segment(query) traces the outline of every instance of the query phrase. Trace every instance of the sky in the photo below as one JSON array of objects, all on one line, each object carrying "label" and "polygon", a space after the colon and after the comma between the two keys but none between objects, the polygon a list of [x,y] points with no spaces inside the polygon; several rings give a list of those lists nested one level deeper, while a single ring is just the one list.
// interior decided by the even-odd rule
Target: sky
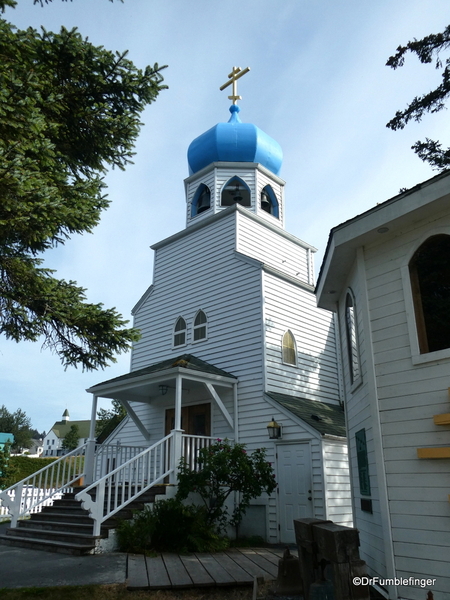
[{"label": "sky", "polygon": [[[7,9],[3,17],[21,29],[30,26],[54,31],[75,27],[94,44],[116,51],[129,50],[128,57],[140,68],[156,63],[169,66],[163,73],[168,88],[142,114],[143,127],[135,148],[134,162],[126,171],[114,170],[105,177],[111,204],[93,233],[75,236],[64,245],[45,254],[45,265],[56,270],[58,277],[75,281],[87,290],[87,300],[116,308],[125,317],[131,319],[131,310],[152,282],[153,252],[149,246],[185,228],[184,180],[188,175],[186,152],[191,141],[213,125],[229,120],[229,89],[219,91],[234,65],[252,70],[239,81],[241,120],[253,123],[279,142],[285,157],[280,175],[285,181],[286,230],[316,247],[316,273],[320,268],[330,229],[436,174],[409,149],[415,141],[429,137],[450,145],[450,125],[445,109],[395,133],[384,125],[415,96],[427,92],[440,83],[440,72],[409,55],[403,68],[394,71],[384,65],[400,43],[442,31],[450,22],[449,0],[232,0],[126,0],[111,3],[106,0],[54,1],[42,8],[31,0],[19,0],[17,9]],[[130,354],[118,355],[117,362],[103,371],[87,372],[72,368],[64,370],[57,355],[42,348],[42,343],[16,342],[0,339],[0,403],[12,412],[21,407],[38,431],[48,431],[67,408],[72,420],[90,419],[91,397],[85,391],[89,386],[129,372]],[[108,409],[108,400],[99,404]]]}]

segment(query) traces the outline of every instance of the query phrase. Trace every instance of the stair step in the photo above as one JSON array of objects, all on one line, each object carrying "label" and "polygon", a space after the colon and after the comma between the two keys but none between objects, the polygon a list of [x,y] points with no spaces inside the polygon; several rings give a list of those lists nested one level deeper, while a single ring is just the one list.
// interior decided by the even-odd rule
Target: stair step
[{"label": "stair step", "polygon": [[90,544],[74,544],[49,540],[26,538],[27,537],[14,536],[0,535],[0,542],[7,545],[23,547],[38,550],[43,550],[52,552],[76,555],[83,555],[91,552],[95,546],[94,543]]},{"label": "stair step", "polygon": [[95,540],[98,539],[90,534],[75,533],[40,529],[24,528],[12,528],[5,531],[8,537],[15,537],[45,541],[51,541],[67,543],[74,545],[89,545],[93,547],[95,546]]},{"label": "stair step", "polygon": [[26,520],[18,521],[18,529],[37,529],[55,531],[60,531],[76,533],[78,532],[92,535],[93,525],[91,518],[88,523],[78,523],[64,521],[44,520],[35,520],[30,519]]},{"label": "stair step", "polygon": [[[32,514],[28,520],[19,521],[17,527],[6,530],[6,535],[0,535],[0,543],[54,552],[78,555],[89,553],[95,548],[97,539],[107,537],[109,529],[116,527],[119,520],[132,518],[134,511],[145,507],[145,503],[154,502],[156,494],[165,494],[165,487],[161,486],[147,491],[131,502],[103,524],[101,536],[96,537],[92,536],[93,522],[88,511],[82,508],[81,501],[75,499],[76,495],[82,488],[75,488],[73,492],[68,492],[60,499],[54,501],[52,505],[42,508],[41,512]],[[108,495],[104,504],[104,508],[115,504],[117,499],[120,503],[128,494],[128,489],[118,488],[116,497],[116,491],[112,489],[111,494],[112,503],[108,501]],[[95,499],[95,494],[90,495]]]},{"label": "stair step", "polygon": [[37,513],[31,515],[30,520],[44,521],[49,520],[59,522],[63,521],[71,523],[92,524],[92,520],[88,514],[72,514],[56,511],[53,512],[49,511]]},{"label": "stair step", "polygon": [[84,515],[89,515],[89,511],[82,508],[79,501],[76,506],[61,506],[57,505],[57,506],[52,505],[48,506],[44,506],[41,511],[41,513],[45,513],[52,512],[56,511],[61,514],[76,514],[81,516]]},{"label": "stair step", "polygon": [[54,501],[52,505],[53,507],[70,508],[78,508],[81,506],[80,505],[79,501],[74,498],[73,499],[65,498],[61,498],[63,499],[58,499]]}]

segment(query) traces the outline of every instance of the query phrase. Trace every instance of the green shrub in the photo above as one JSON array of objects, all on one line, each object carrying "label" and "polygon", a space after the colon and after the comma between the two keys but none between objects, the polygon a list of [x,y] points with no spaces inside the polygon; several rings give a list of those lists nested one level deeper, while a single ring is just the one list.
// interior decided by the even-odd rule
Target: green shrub
[{"label": "green shrub", "polygon": [[142,553],[150,550],[182,553],[219,551],[228,547],[228,540],[219,536],[212,525],[208,523],[206,510],[202,506],[184,505],[175,499],[157,501],[152,509],[148,508],[136,512],[132,521],[122,521],[117,528],[118,542],[121,551],[126,552]]},{"label": "green shrub", "polygon": [[14,481],[16,474],[16,469],[13,464],[12,460],[10,456],[10,446],[8,443],[4,445],[3,449],[0,449],[0,490],[6,489],[12,485]]},{"label": "green shrub", "polygon": [[57,459],[58,458],[36,458],[25,456],[13,456],[10,458],[11,466],[15,469],[15,474],[13,480],[10,484],[11,485],[20,481],[38,471]]},{"label": "green shrub", "polygon": [[[266,460],[266,452],[264,448],[257,449],[251,453],[247,452],[245,444],[233,444],[228,440],[218,439],[214,444],[199,450],[198,463],[199,469],[191,469],[183,459],[179,465],[177,499],[185,500],[192,491],[200,495],[207,513],[208,522],[215,525],[219,531],[224,531],[229,524],[235,527],[237,532],[242,519],[253,498],[257,498],[264,493],[270,494],[276,489],[277,485],[271,463]],[[229,496],[237,491],[234,511],[229,516],[226,502]]]}]

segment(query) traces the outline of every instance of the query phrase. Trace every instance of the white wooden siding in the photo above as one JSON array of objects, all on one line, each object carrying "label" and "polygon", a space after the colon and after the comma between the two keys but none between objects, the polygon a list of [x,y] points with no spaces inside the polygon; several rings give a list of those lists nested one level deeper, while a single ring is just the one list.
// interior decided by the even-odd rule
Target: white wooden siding
[{"label": "white wooden siding", "polygon": [[[309,383],[301,382],[296,388],[291,385],[299,376],[292,376],[281,367],[281,351],[271,357],[273,373],[278,369],[278,377],[287,377],[287,383],[269,388],[277,391],[298,390],[310,398],[338,402],[338,385],[330,314],[316,308],[312,293],[299,286],[263,272],[256,246],[246,252],[251,246],[248,236],[266,236],[268,245],[273,246],[273,255],[267,259],[279,267],[284,253],[291,260],[290,251],[303,260],[303,271],[307,278],[308,249],[292,241],[282,232],[277,235],[272,229],[237,211],[232,212],[205,227],[189,229],[187,234],[157,245],[152,293],[144,296],[135,313],[134,325],[141,330],[142,338],[134,345],[131,367],[132,371],[181,354],[190,353],[238,377],[238,420],[240,440],[244,440],[250,451],[260,447],[268,447],[267,459],[275,465],[275,444],[268,440],[267,424],[274,417],[284,424],[283,441],[309,441],[311,448],[314,517],[325,518],[326,514],[321,436],[287,411],[277,409],[265,398],[264,337],[263,307],[280,333],[275,340],[279,347],[282,332],[298,309],[302,316],[298,320],[298,346],[305,356],[303,372],[307,371]],[[132,403],[133,408],[150,434],[150,444],[158,440],[164,433],[164,410],[174,405],[173,390],[167,396],[150,398],[148,403]],[[268,506],[268,540],[278,542],[277,493],[269,497],[255,500]],[[192,343],[192,328],[195,315],[200,308],[208,317],[208,339]],[[212,402],[213,437],[232,437],[232,433],[221,413]],[[142,438],[130,419],[120,431],[118,437],[123,445],[142,444]],[[173,348],[173,327],[178,316],[183,316],[187,324],[187,344],[181,347]],[[183,404],[209,401],[207,395],[193,396],[183,397]],[[270,290],[263,294],[263,278],[271,281]],[[338,493],[340,484],[333,481],[329,484],[333,493]],[[232,395],[225,400],[228,410],[233,413]],[[286,292],[281,300],[275,289],[281,286]],[[243,234],[248,241],[240,246],[237,241]],[[282,309],[286,303],[293,305],[295,311]],[[256,260],[242,259],[242,255],[255,256]]]},{"label": "white wooden siding", "polygon": [[[265,341],[267,390],[283,393],[296,393],[306,398],[339,404],[339,387],[334,326],[333,316],[330,312],[317,308],[314,294],[310,292],[268,273],[264,273]],[[282,364],[282,336],[288,328],[294,334],[297,346],[297,366]]]},{"label": "white wooden siding", "polygon": [[[403,229],[401,236],[384,236],[378,243],[365,247],[365,263],[376,378],[388,495],[396,576],[437,577],[436,586],[432,587],[435,597],[450,590],[450,505],[447,500],[450,490],[450,460],[421,460],[417,458],[417,447],[450,446],[450,428],[434,425],[433,415],[449,411],[448,388],[450,384],[450,359],[413,366],[401,268],[406,265],[412,253],[426,236],[435,234],[435,215],[431,214],[427,219]],[[351,398],[348,407],[350,415],[348,423],[352,433],[360,427],[353,409],[356,399]],[[423,593],[402,587],[402,597],[422,599]],[[450,215],[440,215],[439,228],[447,227],[450,234]],[[361,515],[357,514],[356,524],[361,531]],[[352,434],[349,440],[352,448],[353,440]]]},{"label": "white wooden siding", "polygon": [[353,527],[352,503],[350,481],[350,475],[348,465],[348,450],[346,441],[338,441],[325,439],[322,444],[325,488],[327,489],[326,500],[326,519],[331,520],[337,524],[349,527]]},{"label": "white wooden siding", "polygon": [[[370,403],[372,397],[368,384],[368,370],[366,351],[366,341],[362,315],[363,300],[356,266],[349,275],[348,284],[344,290],[339,302],[338,321],[340,332],[341,351],[343,372],[346,416],[350,462],[352,466],[351,479],[351,485],[353,492],[353,499],[354,525],[359,530],[361,558],[367,562],[369,573],[374,576],[386,577],[387,573],[381,510],[379,496],[377,469],[373,439],[372,409]],[[361,376],[359,384],[352,385],[350,377],[347,343],[345,310],[346,298],[348,288],[352,291],[355,303],[357,329]],[[372,506],[373,512],[369,513],[361,510],[361,498],[356,453],[355,432],[364,428],[366,433]]]},{"label": "white wooden siding", "polygon": [[243,254],[260,261],[309,285],[313,284],[309,266],[308,248],[299,241],[296,243],[291,239],[280,234],[251,219],[245,218],[245,215],[238,214],[239,232],[236,249]]}]

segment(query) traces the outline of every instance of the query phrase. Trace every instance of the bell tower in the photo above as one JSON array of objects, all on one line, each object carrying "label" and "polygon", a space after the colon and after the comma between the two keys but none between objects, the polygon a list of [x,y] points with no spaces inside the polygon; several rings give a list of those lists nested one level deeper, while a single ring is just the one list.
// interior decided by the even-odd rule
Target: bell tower
[{"label": "bell tower", "polygon": [[188,151],[188,162],[190,175],[185,181],[187,210],[186,221],[187,227],[232,205],[238,203],[250,211],[284,229],[284,181],[278,176],[282,162],[282,151],[279,144],[255,125],[242,122],[239,115],[240,109],[236,102],[241,99],[237,92],[237,80],[251,69],[235,67],[228,76],[228,80],[220,89],[222,90],[232,84],[232,94],[228,98],[233,102],[229,109],[231,116],[227,123],[219,123],[195,139],[190,145]]}]

